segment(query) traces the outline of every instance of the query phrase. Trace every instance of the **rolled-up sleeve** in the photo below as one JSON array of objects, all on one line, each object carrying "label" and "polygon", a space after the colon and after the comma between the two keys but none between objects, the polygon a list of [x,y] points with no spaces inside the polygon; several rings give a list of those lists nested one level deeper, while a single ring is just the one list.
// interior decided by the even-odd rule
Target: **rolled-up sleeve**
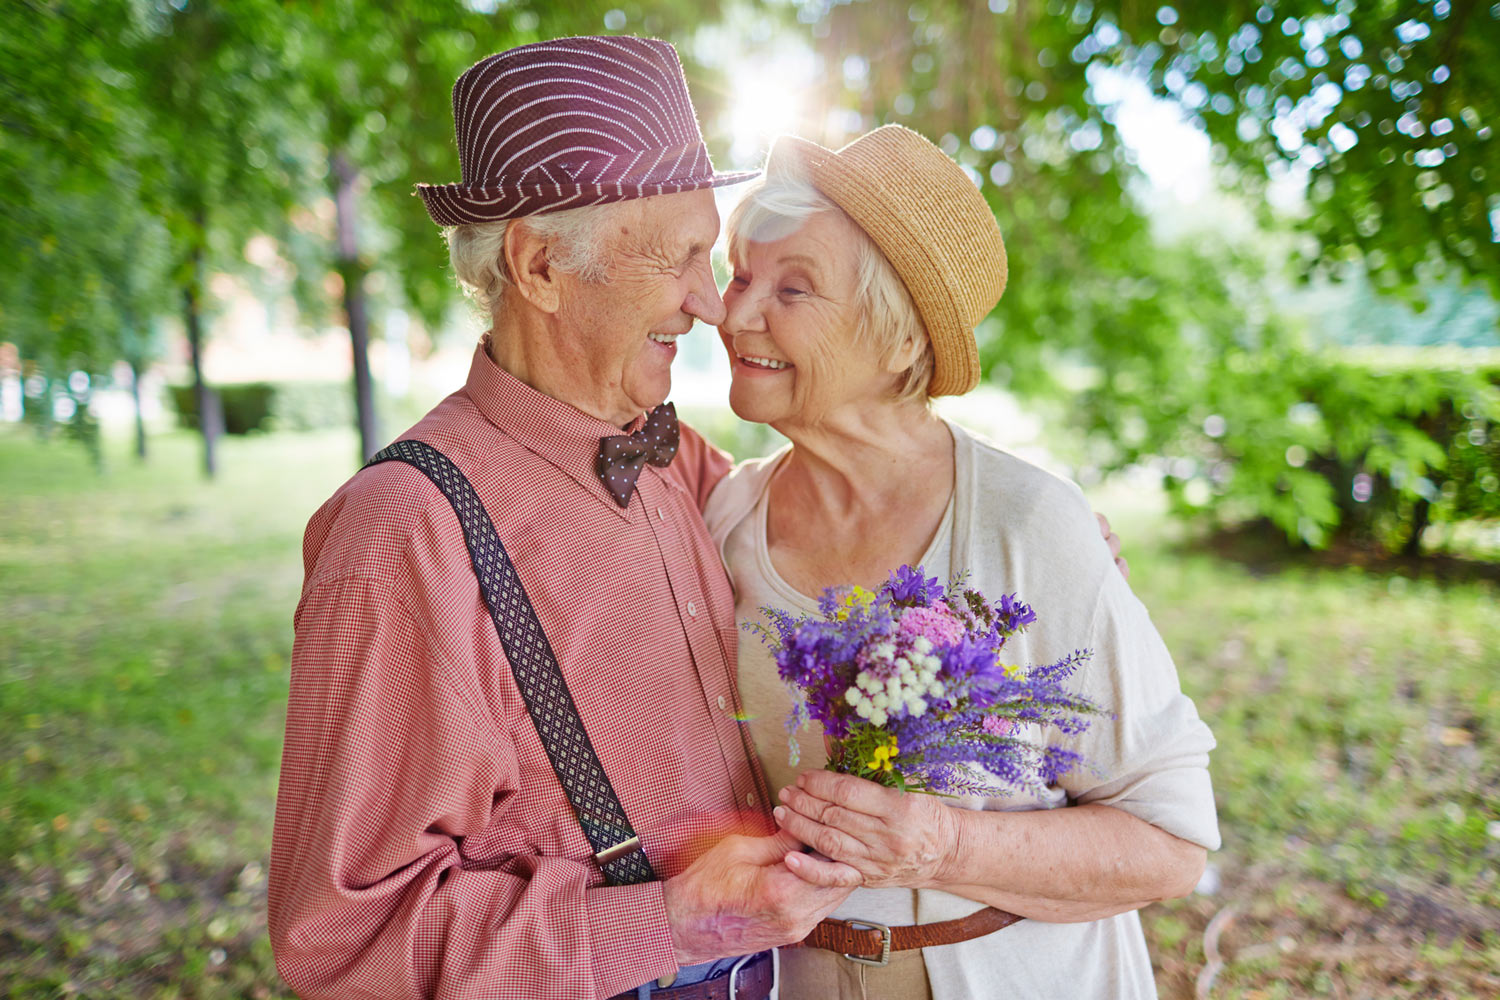
[{"label": "rolled-up sleeve", "polygon": [[429,635],[383,581],[352,577],[321,581],[307,592],[298,608],[283,761],[270,868],[269,930],[279,972],[301,998],[604,998],[676,969],[659,882],[619,888],[593,885],[596,870],[586,861],[537,856],[518,838],[516,852],[479,870],[465,868],[462,844],[466,836],[495,835],[517,791],[516,747],[472,691],[434,655]]}]

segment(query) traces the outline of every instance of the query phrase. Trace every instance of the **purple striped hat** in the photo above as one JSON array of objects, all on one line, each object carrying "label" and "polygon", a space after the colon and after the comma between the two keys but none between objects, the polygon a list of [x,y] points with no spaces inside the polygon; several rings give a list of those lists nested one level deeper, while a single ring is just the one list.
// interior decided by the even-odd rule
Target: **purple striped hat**
[{"label": "purple striped hat", "polygon": [[463,182],[443,185],[418,184],[418,190],[432,219],[443,226],[511,219],[549,211],[733,184],[752,178],[757,171],[714,174],[675,49],[665,41],[627,36],[567,37],[518,47],[486,58],[465,71],[455,84],[452,101]]}]

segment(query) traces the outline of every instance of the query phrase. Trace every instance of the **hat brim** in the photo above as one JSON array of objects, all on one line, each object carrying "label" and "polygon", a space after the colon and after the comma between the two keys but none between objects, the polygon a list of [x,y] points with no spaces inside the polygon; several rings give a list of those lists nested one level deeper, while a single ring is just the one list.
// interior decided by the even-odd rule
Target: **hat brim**
[{"label": "hat brim", "polygon": [[793,167],[855,222],[878,247],[903,281],[925,326],[934,351],[934,371],[928,390],[929,395],[962,395],[976,387],[982,373],[973,326],[960,316],[950,296],[943,293],[943,268],[929,250],[931,236],[911,226],[887,193],[876,185],[867,167],[857,166],[839,152],[793,135],[782,135],[773,142],[766,166],[779,159],[789,159]]},{"label": "hat brim", "polygon": [[740,171],[647,183],[601,183],[569,184],[548,182],[489,188],[470,186],[459,183],[442,185],[418,184],[417,191],[433,221],[442,227],[507,220],[544,213],[627,200],[726,186],[744,182],[759,176],[760,171]]}]

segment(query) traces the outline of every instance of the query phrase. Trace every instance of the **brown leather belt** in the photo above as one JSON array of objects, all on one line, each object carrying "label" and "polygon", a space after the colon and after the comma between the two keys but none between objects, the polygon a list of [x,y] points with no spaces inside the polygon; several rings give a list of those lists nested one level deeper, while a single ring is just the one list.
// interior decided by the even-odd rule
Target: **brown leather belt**
[{"label": "brown leather belt", "polygon": [[891,952],[951,944],[993,933],[1023,919],[1015,914],[988,907],[965,917],[947,921],[892,927],[876,922],[853,919],[823,919],[798,946],[820,948],[836,952],[853,961],[873,965],[887,965]]},{"label": "brown leather belt", "polygon": [[[682,986],[653,987],[650,993],[652,1000],[767,1000],[774,984],[774,961],[770,953],[766,953],[748,962],[733,973],[696,983]],[[638,993],[633,990],[617,995],[610,1000],[636,1000]]]}]

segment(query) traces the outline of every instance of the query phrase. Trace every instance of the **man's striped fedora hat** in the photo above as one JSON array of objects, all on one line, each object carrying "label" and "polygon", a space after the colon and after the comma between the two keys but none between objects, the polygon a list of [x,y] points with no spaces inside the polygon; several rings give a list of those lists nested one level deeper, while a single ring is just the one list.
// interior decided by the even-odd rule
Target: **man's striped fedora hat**
[{"label": "man's striped fedora hat", "polygon": [[486,58],[465,71],[455,84],[452,98],[462,183],[417,186],[430,216],[441,226],[511,219],[549,211],[733,184],[754,177],[758,172],[714,173],[675,49],[665,41],[626,36],[570,37],[522,46]]}]

